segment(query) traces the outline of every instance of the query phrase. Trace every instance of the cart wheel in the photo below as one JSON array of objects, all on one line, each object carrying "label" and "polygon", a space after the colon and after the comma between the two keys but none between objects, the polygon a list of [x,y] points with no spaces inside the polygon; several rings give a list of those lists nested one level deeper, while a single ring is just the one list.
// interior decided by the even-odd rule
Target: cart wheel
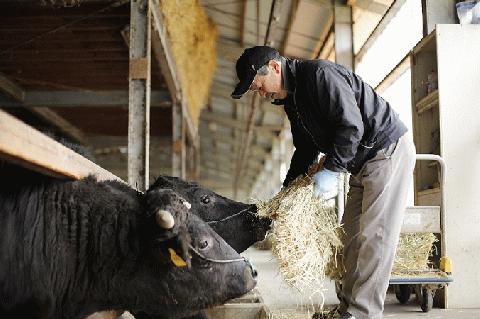
[{"label": "cart wheel", "polygon": [[395,285],[394,288],[395,294],[397,299],[400,303],[401,304],[405,304],[409,301],[411,294],[412,290],[410,286],[410,285],[403,284],[401,285]]},{"label": "cart wheel", "polygon": [[422,297],[421,304],[420,306],[423,312],[428,312],[432,309],[433,305],[433,294],[431,290],[424,288],[422,288]]}]

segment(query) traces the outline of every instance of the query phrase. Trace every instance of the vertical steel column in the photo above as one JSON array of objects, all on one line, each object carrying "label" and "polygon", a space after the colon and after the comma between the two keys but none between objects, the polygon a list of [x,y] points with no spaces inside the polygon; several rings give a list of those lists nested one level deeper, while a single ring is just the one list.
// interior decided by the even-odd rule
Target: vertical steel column
[{"label": "vertical steel column", "polygon": [[131,0],[130,37],[129,66],[129,112],[128,135],[128,181],[130,185],[142,191],[148,187],[149,181],[149,133],[150,111],[150,97],[151,79],[150,72],[151,58],[150,49],[151,45],[150,8],[148,0]]},{"label": "vertical steel column", "polygon": [[354,71],[353,35],[353,27],[352,8],[343,1],[336,0],[334,3],[334,17],[335,47],[335,51],[336,63],[340,64]]}]

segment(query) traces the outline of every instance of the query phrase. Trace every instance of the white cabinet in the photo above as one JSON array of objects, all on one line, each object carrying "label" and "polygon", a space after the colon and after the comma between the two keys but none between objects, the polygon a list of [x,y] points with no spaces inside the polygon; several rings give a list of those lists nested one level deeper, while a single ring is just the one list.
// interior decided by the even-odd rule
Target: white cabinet
[{"label": "white cabinet", "polygon": [[[454,282],[448,286],[446,300],[449,308],[480,308],[480,272],[478,266],[480,262],[480,112],[480,25],[469,25],[441,24],[414,48],[411,55],[413,136],[418,153],[434,153],[442,156],[447,164],[447,181],[445,187],[445,252],[453,261],[453,274]],[[415,205],[440,205],[440,198],[437,166],[433,163],[418,162],[415,172]]]}]

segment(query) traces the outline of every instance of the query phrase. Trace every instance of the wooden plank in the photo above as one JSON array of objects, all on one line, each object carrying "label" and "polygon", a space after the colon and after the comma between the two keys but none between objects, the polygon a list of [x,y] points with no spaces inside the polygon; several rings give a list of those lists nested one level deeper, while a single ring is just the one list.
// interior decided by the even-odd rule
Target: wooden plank
[{"label": "wooden plank", "polygon": [[185,128],[181,104],[177,102],[173,105],[172,112],[172,175],[182,178],[186,178],[186,143]]},{"label": "wooden plank", "polygon": [[286,49],[292,33],[292,30],[293,24],[297,17],[298,7],[299,9],[300,0],[292,0],[291,3],[290,13],[289,15],[286,32],[280,51],[280,54],[285,55]]},{"label": "wooden plank", "polygon": [[404,233],[441,233],[440,220],[440,206],[415,206],[413,207],[407,207],[406,209],[402,227],[401,232]]},{"label": "wooden plank", "polygon": [[394,0],[385,14],[379,22],[368,38],[360,49],[357,53],[355,57],[355,64],[359,63],[368,50],[382,33],[390,22],[394,17],[400,9],[406,0]]},{"label": "wooden plank", "polygon": [[[214,122],[221,125],[233,128],[238,130],[243,131],[247,130],[247,123],[238,121],[232,118],[227,117],[217,114],[213,112],[209,112],[203,111],[201,119],[208,122]],[[257,131],[274,132],[282,131],[283,125],[278,125],[270,124],[268,125],[252,125],[252,129]]]},{"label": "wooden plank", "polygon": [[334,19],[335,41],[334,39],[335,47],[335,57],[336,63],[340,64],[346,67],[352,71],[354,67],[353,38],[353,25],[352,8],[349,6],[341,4],[344,1],[334,1]]},{"label": "wooden plank", "polygon": [[327,22],[326,22],[325,26],[320,35],[319,39],[311,56],[312,59],[316,59],[319,58],[322,51],[326,43],[327,38],[329,35],[333,30],[333,15],[334,14],[330,15]]},{"label": "wooden plank", "polygon": [[145,67],[146,73],[145,78],[135,80],[132,74],[134,69],[130,68],[129,85],[129,113],[128,136],[128,181],[131,186],[142,191],[148,187],[149,183],[149,142],[150,110],[151,66],[151,40],[150,5],[148,0],[131,1],[130,38],[130,46],[129,55],[130,61],[135,61],[138,59],[145,59],[146,63]]},{"label": "wooden plank", "polygon": [[5,112],[0,110],[0,144],[0,156],[5,159],[39,172],[57,177],[80,179],[92,174],[101,180],[121,180],[116,176],[80,155],[31,127]]},{"label": "wooden plank", "polygon": [[410,68],[410,53],[407,53],[407,54],[385,77],[377,86],[374,90],[381,94],[382,93],[393,83],[406,71]]},{"label": "wooden plank", "polygon": [[438,106],[439,96],[438,90],[435,90],[420,100],[416,105],[417,112],[420,114],[429,109],[435,106]]},{"label": "wooden plank", "polygon": [[[103,91],[79,91],[26,91],[23,103],[7,99],[0,97],[0,105],[3,107],[38,107],[63,108],[83,106],[87,107],[106,106],[104,107],[127,106],[129,102],[128,97],[128,91],[119,90]],[[171,105],[171,99],[168,91],[151,91],[151,106],[158,107],[165,107]]]},{"label": "wooden plank", "polygon": [[68,121],[59,115],[54,111],[48,108],[44,107],[33,107],[29,109],[35,114],[39,116],[58,128],[64,133],[71,137],[82,144],[86,145],[88,144],[88,140],[86,136],[83,132]]},{"label": "wooden plank", "polygon": [[25,93],[23,89],[14,82],[9,79],[8,77],[1,73],[0,74],[0,91],[1,91],[12,97],[17,101],[23,101],[25,97]]}]

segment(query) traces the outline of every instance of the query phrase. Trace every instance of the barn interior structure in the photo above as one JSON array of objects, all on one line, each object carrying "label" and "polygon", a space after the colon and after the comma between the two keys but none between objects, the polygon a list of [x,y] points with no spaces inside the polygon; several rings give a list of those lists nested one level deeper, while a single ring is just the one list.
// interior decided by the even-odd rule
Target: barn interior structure
[{"label": "barn interior structure", "polygon": [[[391,282],[386,301],[384,316],[407,318],[423,317],[427,311],[436,318],[480,318],[480,274],[475,266],[480,260],[480,198],[476,191],[480,177],[480,122],[480,1],[435,0],[1,0],[0,5],[0,170],[9,170],[12,166],[64,180],[81,179],[93,174],[100,180],[120,180],[143,193],[159,175],[169,175],[196,182],[225,197],[247,203],[269,200],[280,191],[295,149],[289,121],[282,106],[251,91],[238,101],[230,96],[238,81],[235,64],[245,48],[260,45],[272,46],[287,58],[329,60],[352,70],[389,102],[405,124],[419,154],[432,154],[440,157],[418,162],[411,180],[408,207],[431,207],[411,211],[405,215],[404,226],[419,231],[433,231],[437,238],[430,257],[431,267],[447,267],[448,280],[430,281],[409,278]],[[325,282],[326,291],[310,299],[284,283],[268,239],[244,252],[258,268],[259,276],[258,286],[249,295],[209,310],[210,318],[311,318],[314,306],[338,304],[334,281]],[[348,182],[338,190],[335,203],[340,215],[348,198]]]}]

